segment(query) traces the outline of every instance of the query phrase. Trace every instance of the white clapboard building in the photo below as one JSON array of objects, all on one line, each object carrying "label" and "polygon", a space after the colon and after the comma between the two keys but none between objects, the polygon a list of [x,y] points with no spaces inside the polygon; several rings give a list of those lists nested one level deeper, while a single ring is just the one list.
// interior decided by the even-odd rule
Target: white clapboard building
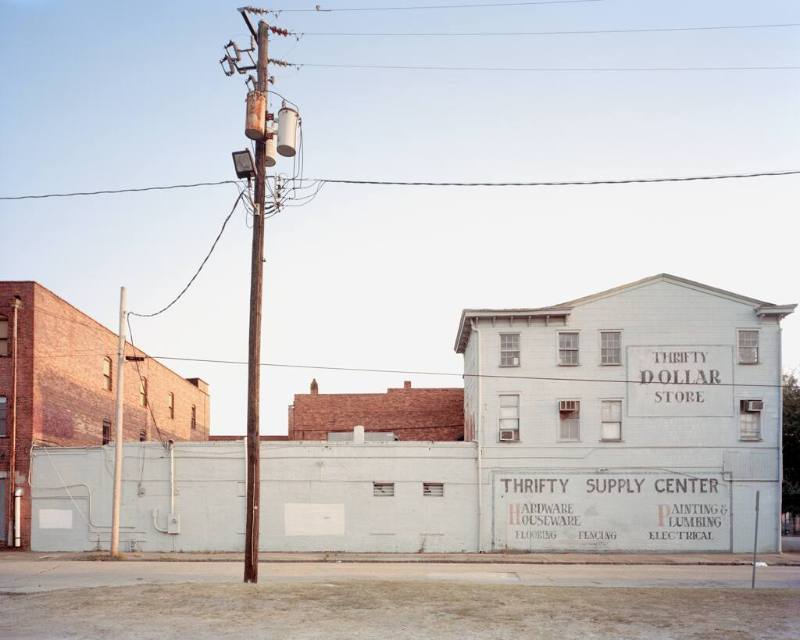
[{"label": "white clapboard building", "polygon": [[[749,552],[759,523],[758,551],[778,551],[781,484],[781,321],[795,305],[778,306],[672,276],[660,275],[545,309],[464,310],[454,348],[464,355],[464,441],[371,441],[357,424],[346,440],[261,442],[260,548],[268,551],[425,552],[501,551]],[[242,551],[245,527],[246,447],[242,441],[126,443],[122,479],[121,549],[157,551]],[[110,540],[114,450],[106,446],[85,448],[36,447],[32,450],[31,493],[31,548],[39,551],[108,549]],[[760,496],[760,516],[754,517],[756,491]],[[406,410],[422,419],[419,408],[410,403]]]},{"label": "white clapboard building", "polygon": [[752,544],[756,490],[760,492],[760,548],[778,550],[781,485],[781,321],[796,305],[775,305],[665,274],[545,308],[464,310],[454,349],[464,355],[466,439],[477,441],[479,548],[485,550],[745,551]]}]

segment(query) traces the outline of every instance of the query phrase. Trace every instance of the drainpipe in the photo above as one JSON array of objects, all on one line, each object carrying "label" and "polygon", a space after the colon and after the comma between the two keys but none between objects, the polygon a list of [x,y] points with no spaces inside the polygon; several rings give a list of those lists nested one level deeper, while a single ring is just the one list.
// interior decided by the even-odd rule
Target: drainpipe
[{"label": "drainpipe", "polygon": [[15,296],[12,302],[12,335],[11,354],[12,358],[11,385],[12,396],[10,410],[10,419],[11,425],[9,443],[9,450],[7,507],[7,543],[10,545],[19,539],[21,533],[19,527],[19,511],[16,490],[16,443],[17,421],[17,385],[18,353],[18,328],[19,310],[21,306],[21,300],[19,296]]},{"label": "drainpipe", "polygon": [[778,510],[778,544],[777,549],[778,553],[782,553],[782,496],[783,474],[783,383],[782,360],[782,328],[778,319],[778,407],[778,432],[777,436],[778,440],[778,494],[777,498]]},{"label": "drainpipe", "polygon": [[23,493],[22,487],[15,490],[14,524],[14,546],[18,548],[21,547],[21,500]]},{"label": "drainpipe", "polygon": [[477,356],[476,360],[477,376],[477,400],[475,430],[475,436],[477,443],[477,549],[479,553],[483,552],[482,537],[483,500],[482,491],[482,439],[481,418],[482,414],[481,403],[481,371],[480,360],[481,356],[480,333],[477,327],[478,323],[477,319],[471,320],[472,330],[476,337],[476,348]]},{"label": "drainpipe", "polygon": [[170,516],[171,518],[175,511],[174,507],[175,501],[175,470],[174,447],[174,443],[171,439],[169,442],[170,462]]}]

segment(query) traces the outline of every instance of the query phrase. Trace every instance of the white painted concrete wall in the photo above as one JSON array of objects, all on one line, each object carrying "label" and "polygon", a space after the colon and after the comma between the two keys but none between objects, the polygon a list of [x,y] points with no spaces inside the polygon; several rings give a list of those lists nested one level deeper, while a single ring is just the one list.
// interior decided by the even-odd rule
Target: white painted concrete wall
[{"label": "white painted concrete wall", "polygon": [[[371,443],[361,444],[289,442],[261,444],[261,545],[262,550],[299,551],[388,551],[404,552],[467,551],[476,548],[474,443]],[[121,548],[148,551],[242,551],[244,546],[245,459],[243,442],[179,443],[175,445],[175,512],[180,518],[180,534],[172,535],[156,530],[166,529],[170,507],[169,454],[159,443],[125,444]],[[35,448],[32,461],[32,549],[41,551],[105,549],[109,548],[113,475],[113,447],[90,448]],[[395,497],[373,497],[374,481],[395,483]],[[422,482],[444,482],[444,497],[423,497]]]},{"label": "white painted concrete wall", "polygon": [[[570,503],[584,516],[579,527],[545,528],[558,531],[557,541],[509,540],[505,533],[509,512],[497,508],[511,497],[498,494],[497,479],[512,472],[527,477],[547,477],[555,473],[593,474],[602,477],[639,473],[686,474],[724,479],[718,501],[731,504],[730,520],[706,548],[745,551],[752,549],[754,491],[761,490],[759,550],[776,551],[779,547],[780,469],[780,334],[777,322],[758,320],[753,305],[670,282],[657,282],[575,306],[563,326],[559,320],[547,326],[543,319],[509,321],[501,317],[478,320],[480,355],[473,354],[478,338],[472,333],[465,352],[465,372],[476,373],[474,362],[481,362],[480,402],[477,410],[482,450],[482,501],[495,510],[482,519],[481,544],[486,551],[500,548],[576,550],[600,549],[604,546],[577,539],[578,530],[608,529],[608,522],[613,520],[618,548],[632,551],[641,549],[673,552],[701,548],[675,540],[651,541],[649,533],[658,529],[658,505],[664,502],[651,495],[648,503],[632,505],[629,518],[616,518],[626,508],[624,499],[612,501],[582,494],[571,495]],[[715,417],[679,414],[678,409],[659,417],[636,417],[629,415],[629,395],[639,389],[623,381],[638,378],[640,369],[627,366],[625,355],[633,346],[680,345],[693,350],[710,345],[731,352],[728,393]],[[498,395],[506,393],[520,394],[520,443],[498,442]],[[757,442],[741,441],[739,435],[739,399],[763,399],[762,440]],[[600,400],[617,398],[623,401],[622,442],[603,442],[600,438]],[[581,400],[580,442],[559,442],[558,399]],[[737,365],[737,329],[752,329],[760,331],[760,364]],[[622,330],[623,366],[600,365],[600,330]],[[558,366],[558,331],[580,332],[580,366]],[[521,367],[500,367],[500,333],[520,332]],[[478,406],[477,386],[465,386],[465,407]],[[556,499],[552,496],[516,500],[516,504],[533,504]],[[693,504],[695,496],[671,496],[674,504]],[[577,379],[585,381],[536,380],[512,377]]]}]

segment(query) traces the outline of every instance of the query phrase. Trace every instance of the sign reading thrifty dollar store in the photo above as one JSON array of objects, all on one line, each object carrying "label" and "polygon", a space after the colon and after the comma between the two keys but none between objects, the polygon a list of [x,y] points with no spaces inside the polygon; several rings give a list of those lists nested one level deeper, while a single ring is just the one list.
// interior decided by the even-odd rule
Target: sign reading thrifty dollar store
[{"label": "sign reading thrifty dollar store", "polygon": [[634,417],[709,417],[733,415],[733,355],[731,346],[707,345],[703,346],[628,346],[627,351],[627,414]]}]

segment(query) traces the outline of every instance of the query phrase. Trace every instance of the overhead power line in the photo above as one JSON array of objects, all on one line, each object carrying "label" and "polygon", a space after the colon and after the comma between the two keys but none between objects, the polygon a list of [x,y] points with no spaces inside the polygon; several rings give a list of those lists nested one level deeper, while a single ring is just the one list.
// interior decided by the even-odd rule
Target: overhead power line
[{"label": "overhead power line", "polygon": [[[630,178],[562,181],[509,181],[487,182],[451,181],[445,182],[324,178],[304,178],[302,182],[329,184],[409,186],[476,187],[534,187],[557,186],[581,186],[652,183],[725,180],[788,176],[800,174],[800,170],[785,170],[783,171],[760,171],[756,172],[686,176],[642,178]],[[192,185],[170,185],[139,188],[126,188],[88,192],[52,193],[32,195],[0,196],[0,200],[15,200],[56,198],[78,196],[89,196],[105,194],[118,194],[144,191],[178,189],[212,185],[238,184],[237,181],[224,180],[226,181],[199,183]]]},{"label": "overhead power line", "polygon": [[153,186],[133,188],[107,189],[103,190],[76,192],[54,193],[32,195],[0,196],[0,200],[14,200],[37,199],[59,197],[91,196],[124,193],[180,189],[188,189],[209,186],[216,186],[228,184],[236,184],[239,182],[232,180],[221,180],[223,181],[204,182],[168,185],[164,186]]},{"label": "overhead power line", "polygon": [[324,13],[339,12],[366,12],[435,10],[520,7],[542,5],[579,4],[601,2],[605,0],[537,0],[539,1],[519,2],[471,3],[449,4],[404,6],[346,7],[338,7],[328,8],[318,4],[313,8],[289,8],[264,10],[249,7],[245,9],[258,13],[267,12],[277,14],[288,12]]},{"label": "overhead power line", "polygon": [[773,176],[800,175],[800,170],[782,171],[688,176],[666,177],[609,179],[574,181],[486,182],[447,182],[413,181],[360,180],[348,179],[317,179],[329,184],[378,185],[387,186],[423,186],[446,187],[534,187],[557,186],[585,186],[658,183],[742,179]]},{"label": "overhead power line", "polygon": [[[159,310],[149,313],[144,313],[130,312],[126,315],[136,317],[149,318],[157,316],[163,313],[173,306],[188,290],[194,282],[210,258],[223,234],[228,223],[242,198],[246,193],[246,189],[241,189],[230,211],[224,220],[222,225],[208,252],[191,278],[185,286],[173,300]],[[131,323],[128,319],[129,329]]]},{"label": "overhead power line", "polygon": [[[607,383],[625,383],[640,384],[641,380],[597,378],[497,374],[479,374],[435,371],[372,368],[267,362],[260,362],[259,366],[275,368],[304,369],[350,372],[438,376],[472,378],[507,379],[522,380],[564,382]],[[249,363],[245,360],[214,359],[156,355],[146,357],[161,360],[195,362],[212,364],[245,365]],[[712,386],[737,387],[780,388],[791,386],[787,385],[757,383],[721,383]],[[702,383],[677,382],[663,383],[659,381],[655,381],[649,384],[668,386],[710,386]]]},{"label": "overhead power line", "polygon": [[683,66],[647,67],[502,67],[498,66],[486,67],[428,65],[398,65],[364,64],[310,63],[301,62],[288,65],[300,68],[372,70],[432,71],[477,72],[517,72],[540,73],[642,73],[685,72],[779,71],[793,71],[800,70],[800,65],[768,65],[746,66]]},{"label": "overhead power line", "polygon": [[302,37],[309,36],[338,37],[496,37],[519,36],[555,36],[578,35],[619,34],[684,32],[703,31],[771,29],[800,27],[800,23],[778,23],[770,24],[724,25],[677,27],[632,28],[574,30],[534,31],[456,32],[299,32],[295,34]]}]

